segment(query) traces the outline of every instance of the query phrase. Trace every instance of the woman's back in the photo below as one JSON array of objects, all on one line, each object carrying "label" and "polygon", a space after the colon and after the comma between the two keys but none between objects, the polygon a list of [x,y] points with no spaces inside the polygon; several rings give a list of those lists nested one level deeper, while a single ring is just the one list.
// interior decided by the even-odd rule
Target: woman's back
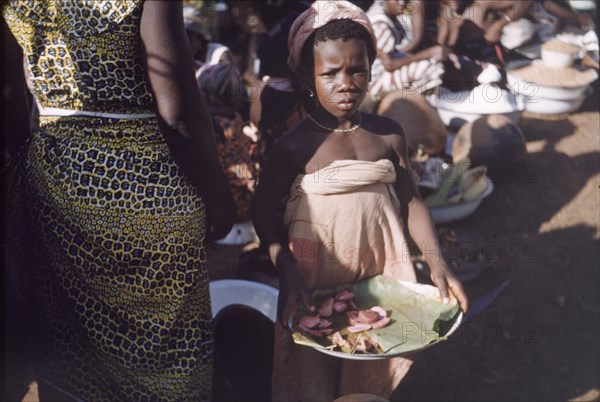
[{"label": "woman's back", "polygon": [[3,14],[15,37],[23,49],[28,68],[32,91],[40,106],[73,110],[135,114],[153,112],[153,101],[148,82],[144,73],[140,38],[140,24],[143,0],[117,1],[112,0],[84,2],[74,1],[34,1],[28,2],[13,0],[3,6]]},{"label": "woman's back", "polygon": [[[34,237],[27,252],[32,261],[18,267],[22,296],[36,305],[30,323],[32,364],[41,390],[48,385],[80,400],[132,400],[211,400],[212,376],[212,325],[204,244],[207,220],[214,214],[212,225],[217,234],[227,233],[231,226],[228,209],[214,205],[232,205],[220,167],[211,123],[194,80],[192,59],[183,28],[181,2],[168,1],[52,1],[32,0],[3,3],[2,14],[24,54],[34,95],[40,108],[39,129],[32,131],[24,160],[27,205],[32,214]],[[209,168],[213,182],[202,182]]]}]

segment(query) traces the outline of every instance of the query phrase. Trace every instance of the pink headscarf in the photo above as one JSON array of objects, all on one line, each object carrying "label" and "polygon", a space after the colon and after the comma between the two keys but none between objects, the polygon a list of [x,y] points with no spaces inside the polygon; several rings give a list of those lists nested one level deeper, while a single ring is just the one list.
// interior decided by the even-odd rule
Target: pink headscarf
[{"label": "pink headscarf", "polygon": [[297,68],[300,63],[302,48],[308,37],[316,30],[324,26],[333,20],[350,19],[362,25],[368,32],[372,39],[374,48],[377,48],[377,42],[369,19],[365,12],[359,7],[347,1],[316,0],[310,7],[297,17],[290,29],[288,40],[289,55],[288,60],[288,64],[293,71],[297,71]]}]

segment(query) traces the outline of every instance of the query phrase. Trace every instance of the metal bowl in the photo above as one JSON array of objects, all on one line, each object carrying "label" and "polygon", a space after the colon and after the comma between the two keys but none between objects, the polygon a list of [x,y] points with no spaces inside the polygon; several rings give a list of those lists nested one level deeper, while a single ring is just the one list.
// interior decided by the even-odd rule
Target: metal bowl
[{"label": "metal bowl", "polygon": [[213,318],[217,315],[222,308],[232,305],[242,305],[250,307],[260,312],[275,323],[276,318],[278,295],[278,290],[270,286],[260,283],[246,280],[234,279],[224,279],[209,282],[209,288]]},{"label": "metal bowl", "polygon": [[[487,114],[459,112],[445,109],[439,108],[437,110],[440,117],[445,126],[454,132],[458,131],[464,124],[472,122]],[[520,121],[521,117],[521,110],[511,112],[503,113],[497,113],[505,116],[517,125]]]},{"label": "metal bowl", "polygon": [[[531,113],[540,114],[557,114],[574,112],[580,108],[587,96],[587,92],[577,98],[573,99],[555,99],[536,97],[525,97],[525,110]],[[592,92],[590,87],[588,92]]]},{"label": "metal bowl", "polygon": [[460,202],[455,204],[447,204],[429,208],[434,222],[439,224],[446,223],[462,219],[472,214],[479,206],[484,198],[491,194],[494,186],[491,180],[487,180],[487,186],[484,192],[476,198],[469,201]]},{"label": "metal bowl", "polygon": [[[539,98],[561,100],[568,100],[577,99],[584,94],[589,85],[567,88],[542,85],[536,83],[523,81],[507,71],[507,81],[510,89],[530,100]],[[524,109],[527,109],[526,104]]]},{"label": "metal bowl", "polygon": [[[584,85],[573,87],[564,87],[545,85],[541,85],[537,83],[525,81],[515,75],[512,71],[530,64],[531,60],[520,61],[511,62],[506,65],[507,79],[508,86],[511,92],[524,97],[523,101],[530,101],[536,99],[571,100],[578,99],[583,96],[588,88],[590,83],[597,79],[597,74],[591,74],[593,80]],[[533,62],[542,62],[538,60]],[[527,111],[527,104],[525,108]]]},{"label": "metal bowl", "polygon": [[485,115],[494,114],[503,114],[516,124],[520,121],[521,112],[524,108],[522,98],[513,93],[500,88],[494,84],[483,84],[474,88],[470,91],[463,91],[453,92],[446,88],[442,87],[436,93],[429,95],[427,99],[430,104],[437,109],[439,115],[443,123],[453,131],[458,130],[463,124],[471,122]]}]

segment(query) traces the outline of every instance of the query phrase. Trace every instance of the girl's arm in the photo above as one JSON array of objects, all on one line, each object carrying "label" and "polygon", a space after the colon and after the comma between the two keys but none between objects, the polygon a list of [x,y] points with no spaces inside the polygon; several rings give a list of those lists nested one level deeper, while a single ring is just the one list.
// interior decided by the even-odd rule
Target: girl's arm
[{"label": "girl's arm", "polygon": [[393,136],[392,148],[398,160],[396,188],[397,194],[400,201],[402,218],[406,222],[411,237],[419,248],[429,267],[431,272],[430,276],[433,283],[438,287],[442,300],[448,300],[450,293],[456,298],[462,310],[466,312],[469,306],[468,299],[460,282],[454,275],[450,267],[443,257],[442,250],[436,232],[434,223],[429,210],[420,197],[408,160],[407,143],[400,126],[399,130],[400,134]]},{"label": "girl's arm", "polygon": [[278,317],[281,321],[285,320],[298,300],[302,300],[306,307],[311,309],[310,290],[307,285],[297,266],[296,262],[288,245],[287,236],[281,216],[283,209],[283,200],[289,194],[295,177],[304,170],[296,157],[301,153],[302,146],[295,147],[288,143],[285,137],[281,137],[275,144],[266,162],[261,168],[261,173],[254,195],[252,209],[252,218],[255,229],[262,246],[267,249],[271,262],[276,266],[279,276],[279,298]]}]

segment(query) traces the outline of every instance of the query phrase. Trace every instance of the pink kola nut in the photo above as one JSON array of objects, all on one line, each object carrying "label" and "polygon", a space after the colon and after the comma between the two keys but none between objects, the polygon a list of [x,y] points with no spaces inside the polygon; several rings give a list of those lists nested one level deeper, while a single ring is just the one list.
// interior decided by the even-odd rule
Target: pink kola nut
[{"label": "pink kola nut", "polygon": [[375,329],[382,328],[388,325],[391,320],[391,318],[389,317],[384,317],[379,320],[371,324],[372,328]]},{"label": "pink kola nut", "polygon": [[333,329],[312,329],[301,326],[299,327],[307,334],[317,338],[321,338],[330,334],[333,333]]},{"label": "pink kola nut", "polygon": [[347,303],[340,301],[336,301],[333,306],[333,309],[338,313],[345,311],[348,307]]},{"label": "pink kola nut", "polygon": [[321,305],[319,310],[319,314],[324,317],[328,317],[332,315],[333,313],[334,299],[330,297],[325,300]]},{"label": "pink kola nut", "polygon": [[371,324],[376,321],[380,319],[379,315],[375,312],[371,310],[360,310],[356,319],[357,323],[364,323]]},{"label": "pink kola nut", "polygon": [[347,330],[352,333],[355,333],[365,331],[370,329],[373,327],[369,324],[363,323],[357,323],[357,324],[347,327]]},{"label": "pink kola nut", "polygon": [[317,317],[311,316],[301,316],[299,320],[299,326],[311,329],[319,325],[321,320]]},{"label": "pink kola nut", "polygon": [[342,290],[336,294],[335,299],[337,301],[348,301],[354,298],[354,293],[350,291],[346,290]]},{"label": "pink kola nut", "polygon": [[380,317],[380,318],[387,317],[387,313],[386,310],[379,306],[375,306],[371,308],[371,310],[377,313]]},{"label": "pink kola nut", "polygon": [[321,319],[318,325],[319,329],[327,329],[332,327],[332,322],[328,320],[324,319]]},{"label": "pink kola nut", "polygon": [[288,47],[289,51],[288,64],[291,69],[296,72],[300,63],[302,48],[308,37],[316,30],[324,26],[333,20],[350,19],[362,25],[368,32],[372,39],[374,48],[377,48],[377,41],[369,19],[365,12],[357,6],[347,1],[316,0],[310,7],[297,17],[290,29],[288,37]]}]

